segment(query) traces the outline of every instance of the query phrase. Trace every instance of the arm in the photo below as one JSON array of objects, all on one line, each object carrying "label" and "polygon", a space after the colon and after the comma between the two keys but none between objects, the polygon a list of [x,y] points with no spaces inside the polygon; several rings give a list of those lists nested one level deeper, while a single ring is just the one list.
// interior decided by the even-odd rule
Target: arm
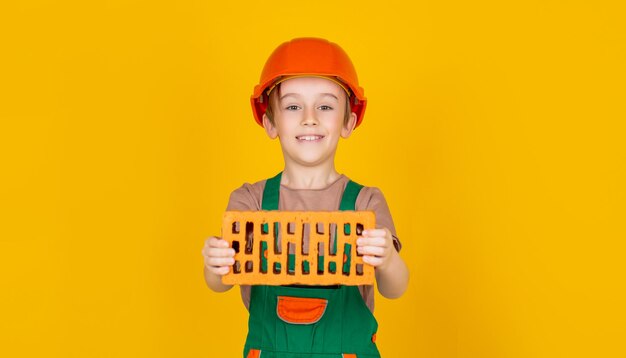
[{"label": "arm", "polygon": [[377,187],[364,187],[357,198],[356,206],[357,210],[371,210],[375,212],[377,226],[376,230],[365,230],[362,235],[357,241],[357,247],[364,256],[363,258],[366,263],[374,266],[378,290],[385,298],[398,298],[404,293],[408,286],[409,274],[407,267],[399,253],[402,245],[398,239],[392,236],[395,232],[395,228],[390,211],[383,194]]},{"label": "arm", "polygon": [[363,255],[363,261],[375,267],[375,274],[378,290],[385,298],[399,298],[406,290],[408,285],[409,275],[408,268],[393,244],[393,239],[390,230],[386,228],[370,230],[363,231],[362,237],[357,240],[357,251]]}]

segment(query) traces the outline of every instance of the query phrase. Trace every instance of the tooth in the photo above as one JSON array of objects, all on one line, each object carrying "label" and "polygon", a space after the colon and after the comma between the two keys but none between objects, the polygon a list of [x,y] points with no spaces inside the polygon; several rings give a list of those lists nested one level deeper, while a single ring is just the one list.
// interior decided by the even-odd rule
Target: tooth
[{"label": "tooth", "polygon": [[298,136],[300,137],[296,137],[300,140],[310,141],[314,141],[322,138],[322,136]]}]

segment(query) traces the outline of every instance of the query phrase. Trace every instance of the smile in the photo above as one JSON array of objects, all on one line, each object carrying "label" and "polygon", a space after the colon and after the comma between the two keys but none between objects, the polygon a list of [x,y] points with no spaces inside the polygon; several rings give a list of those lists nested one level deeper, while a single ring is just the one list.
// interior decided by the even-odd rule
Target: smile
[{"label": "smile", "polygon": [[296,139],[300,141],[318,141],[325,137],[324,136],[318,135],[304,135],[300,136],[297,136]]}]

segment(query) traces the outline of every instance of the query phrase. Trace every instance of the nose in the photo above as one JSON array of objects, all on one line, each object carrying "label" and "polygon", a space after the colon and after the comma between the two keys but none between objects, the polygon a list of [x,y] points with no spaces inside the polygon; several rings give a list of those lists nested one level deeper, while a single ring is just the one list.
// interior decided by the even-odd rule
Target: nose
[{"label": "nose", "polygon": [[304,112],[304,116],[302,121],[302,125],[309,126],[314,126],[318,124],[318,121],[314,108],[310,108],[305,111]]}]

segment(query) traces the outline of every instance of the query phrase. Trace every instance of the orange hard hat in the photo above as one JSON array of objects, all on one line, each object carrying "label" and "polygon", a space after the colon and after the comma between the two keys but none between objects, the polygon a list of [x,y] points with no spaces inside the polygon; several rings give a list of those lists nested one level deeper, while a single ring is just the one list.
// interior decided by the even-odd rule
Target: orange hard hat
[{"label": "orange hard hat", "polygon": [[356,128],[362,121],[367,102],[363,88],[359,86],[356,70],[347,54],[339,45],[320,38],[296,38],[282,44],[275,49],[266,62],[260,78],[259,84],[255,86],[251,99],[251,103],[255,120],[262,127],[262,118],[267,108],[268,100],[267,89],[287,77],[294,76],[299,77],[309,75],[317,77],[325,77],[339,83],[343,88],[348,87],[351,93],[351,109],[357,116]]}]

